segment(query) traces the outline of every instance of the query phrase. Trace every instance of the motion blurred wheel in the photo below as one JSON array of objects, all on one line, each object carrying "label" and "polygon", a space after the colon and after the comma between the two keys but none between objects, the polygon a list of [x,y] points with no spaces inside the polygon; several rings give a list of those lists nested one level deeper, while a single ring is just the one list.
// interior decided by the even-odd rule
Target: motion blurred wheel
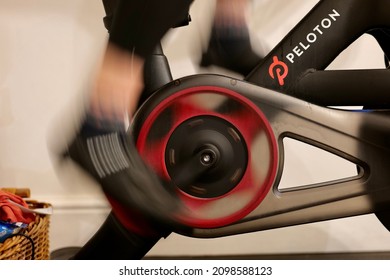
[{"label": "motion blurred wheel", "polygon": [[135,118],[138,128],[135,136],[138,151],[147,164],[164,180],[173,183],[176,193],[189,211],[178,214],[181,223],[189,227],[200,228],[213,228],[235,223],[244,217],[259,205],[269,191],[276,176],[278,153],[275,137],[267,119],[258,107],[236,92],[225,88],[210,86],[200,86],[181,90],[165,97],[149,100],[141,109]]}]

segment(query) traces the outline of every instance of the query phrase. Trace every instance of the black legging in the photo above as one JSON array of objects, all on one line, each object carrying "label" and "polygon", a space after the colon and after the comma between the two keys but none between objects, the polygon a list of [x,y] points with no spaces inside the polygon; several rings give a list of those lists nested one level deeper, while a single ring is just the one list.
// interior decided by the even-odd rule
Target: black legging
[{"label": "black legging", "polygon": [[110,34],[109,41],[120,47],[132,52],[144,58],[152,53],[153,50],[167,31],[176,25],[187,16],[192,0],[103,0],[104,7],[107,15],[105,19],[105,24]]}]

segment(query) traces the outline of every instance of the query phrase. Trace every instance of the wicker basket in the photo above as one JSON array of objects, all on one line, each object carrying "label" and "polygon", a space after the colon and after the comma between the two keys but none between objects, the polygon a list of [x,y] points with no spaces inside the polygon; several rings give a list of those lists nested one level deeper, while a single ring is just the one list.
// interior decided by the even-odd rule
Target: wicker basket
[{"label": "wicker basket", "polygon": [[[49,231],[50,215],[38,215],[37,213],[35,221],[30,223],[26,229],[21,232],[24,235],[17,235],[7,239],[2,243],[0,243],[0,260],[45,260],[49,259]],[[33,201],[26,201],[29,205],[30,208],[46,208],[51,206],[50,204]]]}]

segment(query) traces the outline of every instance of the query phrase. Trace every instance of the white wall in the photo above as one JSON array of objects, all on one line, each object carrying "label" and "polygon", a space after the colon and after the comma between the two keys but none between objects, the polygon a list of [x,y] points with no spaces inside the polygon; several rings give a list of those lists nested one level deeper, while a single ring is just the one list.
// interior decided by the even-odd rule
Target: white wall
[{"label": "white wall", "polygon": [[[49,150],[56,150],[65,142],[72,127],[76,123],[82,98],[88,91],[88,81],[100,57],[106,38],[106,34],[101,19],[104,13],[100,0],[0,0],[0,34],[1,38],[0,55],[0,186],[30,187],[34,198],[52,203],[54,207],[51,228],[51,249],[67,246],[78,246],[83,244],[99,226],[108,212],[105,201],[94,183],[69,165],[57,167]],[[175,235],[161,241],[149,254],[160,255],[252,254],[294,252],[338,252],[390,250],[390,235],[371,214],[365,216],[217,239],[201,240]],[[203,71],[196,66],[202,46],[206,45],[211,12],[210,0],[197,0],[192,9],[193,22],[187,27],[171,31],[164,41],[166,53],[171,61],[173,76],[178,77]],[[266,52],[271,49],[305,12],[315,4],[317,0],[256,0],[250,20],[256,49]],[[302,158],[302,147],[289,146],[288,151],[287,175],[282,179],[285,185],[298,183],[303,178],[299,174],[306,174],[305,179],[316,178],[324,173],[312,168],[313,153]],[[376,50],[372,40],[364,39],[331,66],[333,67],[375,67],[382,64],[382,57],[380,53],[356,59],[367,48]],[[340,166],[325,158],[333,169],[326,170],[326,175],[340,170]]]}]

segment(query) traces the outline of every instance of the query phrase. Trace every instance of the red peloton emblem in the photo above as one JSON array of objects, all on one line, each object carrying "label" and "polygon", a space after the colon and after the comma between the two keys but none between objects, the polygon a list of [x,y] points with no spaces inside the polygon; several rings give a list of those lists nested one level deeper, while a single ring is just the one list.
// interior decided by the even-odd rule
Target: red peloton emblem
[{"label": "red peloton emblem", "polygon": [[279,60],[277,56],[274,56],[273,59],[273,63],[270,65],[269,70],[269,75],[270,75],[272,79],[277,79],[278,81],[280,86],[282,86],[284,85],[284,81],[288,74],[288,66],[284,62]]}]

